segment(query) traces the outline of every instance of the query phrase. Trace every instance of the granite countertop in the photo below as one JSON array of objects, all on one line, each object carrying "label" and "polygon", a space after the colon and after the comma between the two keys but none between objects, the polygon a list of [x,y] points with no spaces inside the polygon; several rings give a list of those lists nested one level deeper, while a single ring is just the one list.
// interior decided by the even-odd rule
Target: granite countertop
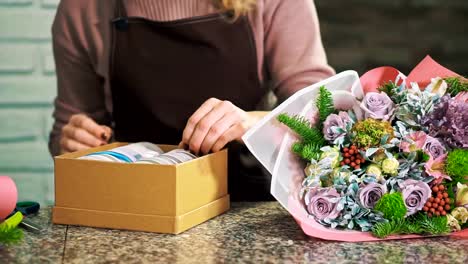
[{"label": "granite countertop", "polygon": [[57,225],[53,225],[50,220],[51,212],[50,208],[43,209],[33,220],[45,226],[46,230],[40,234],[25,232],[25,239],[21,244],[8,247],[0,247],[0,263],[112,263],[116,262],[131,263],[215,263],[223,262],[268,263],[280,262],[347,263],[361,262],[368,263],[468,263],[468,241],[448,237],[378,242],[348,243],[324,241],[307,237],[296,224],[291,216],[276,202],[260,202],[256,203],[233,203],[230,211],[225,214],[178,235],[169,235]]}]

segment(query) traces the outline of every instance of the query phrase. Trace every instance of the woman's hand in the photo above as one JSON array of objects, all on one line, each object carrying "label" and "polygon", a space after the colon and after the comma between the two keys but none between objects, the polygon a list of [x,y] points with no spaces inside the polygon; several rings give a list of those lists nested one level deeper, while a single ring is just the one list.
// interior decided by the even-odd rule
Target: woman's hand
[{"label": "woman's hand", "polygon": [[210,152],[216,152],[222,149],[228,143],[235,140],[241,141],[241,138],[250,127],[263,116],[267,112],[246,112],[236,106],[228,101],[223,101],[215,98],[211,98],[204,103],[189,119],[183,134],[181,145],[188,146],[191,151],[197,154],[206,154]]},{"label": "woman's hand", "polygon": [[106,144],[109,140],[112,133],[112,129],[108,127],[103,125],[99,125],[93,120],[87,116],[83,114],[72,115],[68,124],[64,125],[62,129],[60,144],[62,154],[63,153],[72,152],[86,149]]}]

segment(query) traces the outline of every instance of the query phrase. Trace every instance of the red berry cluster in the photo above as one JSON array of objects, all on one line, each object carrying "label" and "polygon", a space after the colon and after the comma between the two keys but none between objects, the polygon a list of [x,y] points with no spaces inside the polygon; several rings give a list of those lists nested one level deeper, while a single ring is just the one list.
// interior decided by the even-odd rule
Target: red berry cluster
[{"label": "red berry cluster", "polygon": [[432,197],[430,197],[423,208],[423,211],[426,212],[429,217],[436,216],[441,216],[439,215],[445,216],[450,209],[451,207],[450,205],[452,201],[451,200],[448,195],[446,188],[444,185],[436,185],[432,187]]},{"label": "red berry cluster", "polygon": [[341,166],[347,165],[353,168],[354,169],[360,169],[361,164],[365,163],[365,159],[360,155],[359,150],[356,145],[351,145],[348,149],[348,147],[343,148],[342,153],[343,159],[341,163],[340,162]]}]

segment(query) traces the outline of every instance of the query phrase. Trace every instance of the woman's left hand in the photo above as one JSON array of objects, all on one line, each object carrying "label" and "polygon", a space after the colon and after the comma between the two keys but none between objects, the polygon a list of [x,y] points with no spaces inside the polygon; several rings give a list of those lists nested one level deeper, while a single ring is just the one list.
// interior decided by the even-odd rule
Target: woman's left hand
[{"label": "woman's left hand", "polygon": [[259,119],[257,114],[244,111],[228,101],[223,101],[215,98],[211,98],[204,103],[189,119],[187,124],[184,130],[181,145],[188,146],[191,151],[197,154],[206,154],[210,152],[216,152],[222,149],[228,143],[235,140],[241,141],[241,138],[248,129]]}]

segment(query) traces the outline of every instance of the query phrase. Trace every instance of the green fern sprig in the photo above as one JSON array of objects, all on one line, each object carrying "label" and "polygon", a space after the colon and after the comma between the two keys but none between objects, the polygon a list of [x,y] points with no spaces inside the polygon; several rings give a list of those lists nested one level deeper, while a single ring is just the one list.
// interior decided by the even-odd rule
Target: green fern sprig
[{"label": "green fern sprig", "polygon": [[389,97],[393,97],[396,93],[396,91],[395,90],[399,87],[396,84],[391,81],[390,82],[384,83],[382,86],[378,87],[378,91],[383,92],[385,92]]},{"label": "green fern sprig", "polygon": [[314,127],[312,127],[309,121],[302,117],[296,116],[291,117],[286,114],[280,114],[277,119],[299,135],[302,140],[293,144],[292,151],[298,155],[302,158],[309,161],[312,159],[318,159],[320,154],[320,149],[325,143],[325,141],[321,132],[321,131]]},{"label": "green fern sprig", "polygon": [[438,235],[448,233],[450,232],[450,229],[447,224],[447,217],[443,216],[437,217],[432,217],[430,218],[426,215],[422,215],[421,217],[420,224],[425,233],[427,233],[433,235]]},{"label": "green fern sprig", "polygon": [[372,234],[376,237],[380,238],[384,238],[392,234],[395,234],[400,232],[403,228],[404,223],[405,219],[399,218],[386,222],[376,223],[372,229]]},{"label": "green fern sprig", "polygon": [[447,82],[448,86],[447,93],[449,93],[452,97],[457,95],[458,93],[463,92],[467,92],[468,90],[468,81],[466,78],[460,77],[450,77],[443,79]]},{"label": "green fern sprig", "polygon": [[421,213],[417,215],[405,218],[394,219],[390,221],[375,224],[371,231],[373,235],[379,238],[384,238],[391,235],[412,234],[421,234],[438,235],[448,233],[451,231],[447,224],[447,218],[443,216],[439,217],[429,217],[426,215]]},{"label": "green fern sprig", "polygon": [[289,116],[283,113],[277,117],[278,121],[279,121],[287,126],[300,136],[305,143],[312,142],[317,142],[323,140],[323,136],[320,130],[316,128],[311,126],[310,122],[305,119],[305,118],[297,116]]},{"label": "green fern sprig", "polygon": [[324,87],[326,86],[321,86],[319,92],[319,94],[316,100],[316,107],[318,108],[319,114],[320,126],[326,119],[329,115],[335,112],[335,110],[332,96],[330,91],[329,91]]},{"label": "green fern sprig", "polygon": [[318,126],[313,128],[309,121],[303,117],[297,116],[290,116],[286,114],[280,114],[277,118],[278,121],[284,124],[300,136],[302,140],[293,144],[292,151],[304,159],[309,161],[312,159],[318,159],[321,153],[320,149],[326,144],[321,130],[322,124],[329,115],[336,111],[333,105],[333,99],[330,92],[323,86],[319,89],[319,94],[316,100],[316,105],[319,111],[319,117],[320,121]]},{"label": "green fern sprig", "polygon": [[421,227],[421,225],[416,222],[410,220],[406,220],[404,225],[402,227],[401,234],[419,234],[423,233],[423,227]]},{"label": "green fern sprig", "polygon": [[292,147],[292,151],[304,159],[307,160],[315,159],[315,160],[319,159],[321,150],[320,150],[324,143],[325,142],[309,143],[295,142]]}]

